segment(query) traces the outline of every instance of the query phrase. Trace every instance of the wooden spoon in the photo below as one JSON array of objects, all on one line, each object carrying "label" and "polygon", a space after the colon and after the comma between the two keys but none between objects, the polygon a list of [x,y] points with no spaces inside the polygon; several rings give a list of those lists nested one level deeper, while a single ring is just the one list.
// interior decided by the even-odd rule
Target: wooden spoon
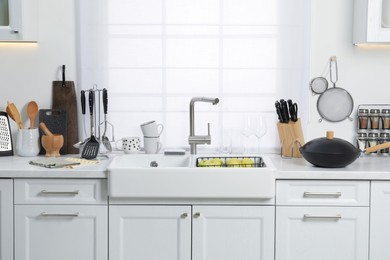
[{"label": "wooden spoon", "polygon": [[11,102],[7,101],[7,106],[6,110],[7,112],[14,121],[18,124],[20,130],[21,129],[23,128],[23,127],[19,111],[18,110],[14,104],[15,103],[9,103]]},{"label": "wooden spoon", "polygon": [[34,101],[30,101],[27,106],[27,112],[30,122],[30,128],[32,128],[34,127],[35,117],[37,116],[38,112],[38,106],[36,102]]}]

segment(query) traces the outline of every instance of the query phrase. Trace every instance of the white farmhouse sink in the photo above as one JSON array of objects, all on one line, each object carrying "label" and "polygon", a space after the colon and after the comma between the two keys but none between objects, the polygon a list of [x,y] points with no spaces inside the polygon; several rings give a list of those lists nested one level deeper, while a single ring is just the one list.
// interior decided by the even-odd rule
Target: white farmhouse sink
[{"label": "white farmhouse sink", "polygon": [[[146,155],[142,154],[134,155],[129,155],[116,156],[108,167],[108,173],[109,195],[111,198],[158,199],[164,198],[213,199],[269,199],[275,197],[275,170],[270,160],[265,157],[261,157],[265,167],[257,168],[253,167],[245,168],[235,168],[225,167],[221,168],[197,167],[195,163],[199,155],[192,156],[190,155],[179,156],[167,155]],[[151,167],[151,165],[158,167]]]}]

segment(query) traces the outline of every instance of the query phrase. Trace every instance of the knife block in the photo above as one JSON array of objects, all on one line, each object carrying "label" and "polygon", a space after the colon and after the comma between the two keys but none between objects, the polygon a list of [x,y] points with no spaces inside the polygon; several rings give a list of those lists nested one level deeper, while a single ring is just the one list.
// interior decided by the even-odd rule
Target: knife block
[{"label": "knife block", "polygon": [[300,154],[299,148],[304,145],[304,138],[302,130],[300,118],[295,122],[291,121],[288,123],[277,123],[277,127],[279,135],[279,138],[281,146],[281,156],[290,158],[295,157],[293,158],[298,158],[302,157],[301,152]]}]

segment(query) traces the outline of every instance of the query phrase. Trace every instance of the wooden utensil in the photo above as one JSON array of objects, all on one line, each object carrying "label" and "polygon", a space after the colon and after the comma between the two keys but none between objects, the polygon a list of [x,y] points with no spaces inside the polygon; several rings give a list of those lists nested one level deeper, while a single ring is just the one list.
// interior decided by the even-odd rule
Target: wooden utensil
[{"label": "wooden utensil", "polygon": [[36,102],[34,101],[30,101],[27,106],[27,112],[30,122],[30,128],[32,128],[34,127],[35,119],[38,113],[38,106]]},{"label": "wooden utensil", "polygon": [[76,97],[74,81],[65,81],[65,65],[62,65],[62,81],[53,81],[53,90],[52,109],[60,109],[66,111],[67,116],[66,137],[64,134],[65,141],[65,145],[63,146],[67,149],[61,149],[69,154],[78,154],[79,150],[73,147],[73,143],[74,144],[79,141],[78,134],[77,104]]},{"label": "wooden utensil", "polygon": [[45,156],[50,157],[56,157],[60,156],[60,150],[64,144],[64,140],[63,135],[58,134],[54,134],[49,130],[45,124],[45,123],[41,122],[39,125],[42,130],[45,134],[46,135],[42,135],[41,139],[42,145],[46,151],[46,152]]},{"label": "wooden utensil", "polygon": [[23,128],[23,125],[21,119],[20,114],[18,110],[14,104],[15,103],[9,103],[11,102],[7,101],[7,106],[6,110],[8,114],[17,124],[20,130],[21,129]]}]

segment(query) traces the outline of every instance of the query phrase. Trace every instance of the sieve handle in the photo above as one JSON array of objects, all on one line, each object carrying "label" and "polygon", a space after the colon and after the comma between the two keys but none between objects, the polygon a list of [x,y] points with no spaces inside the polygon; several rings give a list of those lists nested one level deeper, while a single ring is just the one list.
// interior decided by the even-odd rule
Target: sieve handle
[{"label": "sieve handle", "polygon": [[[336,83],[338,80],[338,73],[337,60],[336,56],[332,56],[331,58],[330,56],[330,81],[333,83],[333,87],[336,87]],[[334,74],[335,78],[334,80],[333,76]],[[333,75],[333,71],[334,69],[334,73]]]}]

